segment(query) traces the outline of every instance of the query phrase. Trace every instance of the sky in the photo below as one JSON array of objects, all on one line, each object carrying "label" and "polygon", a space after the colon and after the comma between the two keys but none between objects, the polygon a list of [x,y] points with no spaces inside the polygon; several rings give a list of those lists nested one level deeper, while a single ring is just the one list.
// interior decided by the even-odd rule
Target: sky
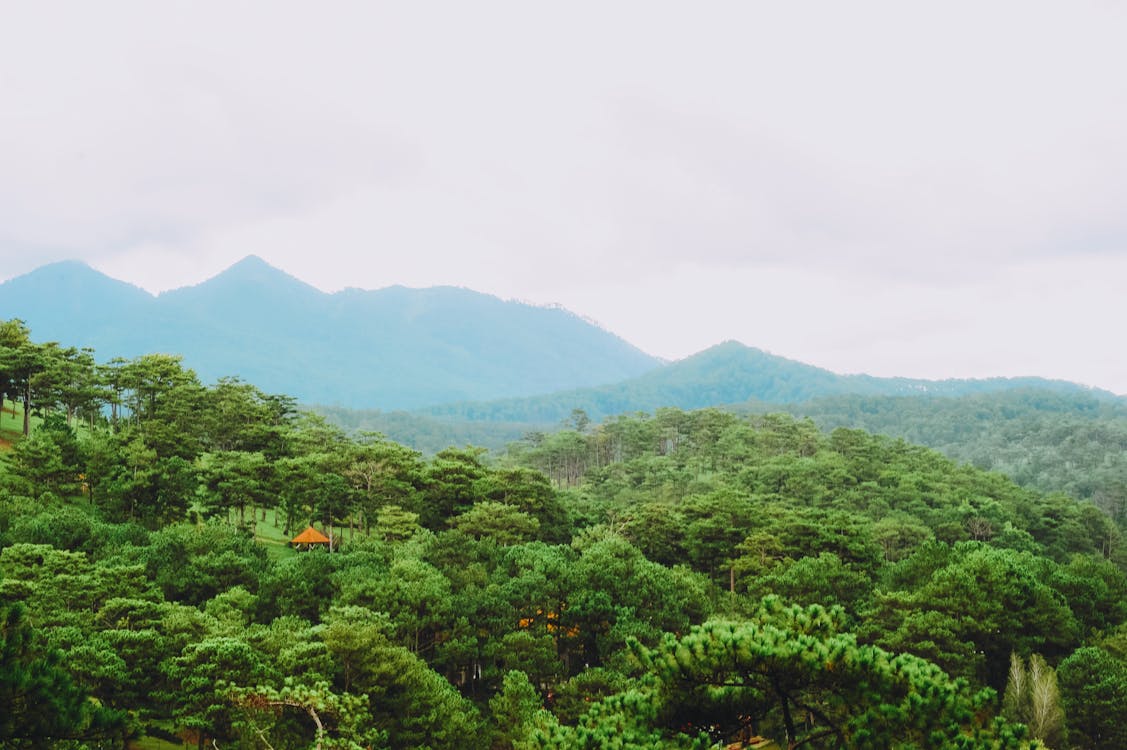
[{"label": "sky", "polygon": [[931,378],[1035,375],[1066,379],[1127,394],[1127,81],[1127,3],[1122,1],[854,2],[492,2],[106,2],[5,3],[0,38],[0,280],[57,260],[75,259],[154,292],[201,282],[251,253],[318,288],[454,285],[537,304],[561,304],[653,354],[675,360],[729,339],[836,371]]}]

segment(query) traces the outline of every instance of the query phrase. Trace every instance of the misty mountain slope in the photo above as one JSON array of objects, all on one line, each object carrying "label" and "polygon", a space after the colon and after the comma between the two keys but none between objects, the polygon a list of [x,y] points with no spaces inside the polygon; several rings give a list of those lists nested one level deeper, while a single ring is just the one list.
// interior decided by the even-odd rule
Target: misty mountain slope
[{"label": "misty mountain slope", "polygon": [[838,374],[729,341],[666,367],[619,338],[562,309],[530,306],[455,287],[413,289],[397,286],[375,291],[350,289],[329,295],[251,256],[205,282],[154,296],[78,263],[57,263],[0,285],[0,318],[20,317],[29,323],[37,340],[56,340],[94,347],[100,360],[157,352],[178,353],[207,383],[227,374],[242,377],[269,392],[289,394],[306,404],[385,410],[413,409],[429,418],[535,425],[556,425],[577,407],[594,418],[671,406],[686,409],[754,402],[791,404],[833,395],[886,396],[952,396],[1025,387],[1109,395],[1069,383],[1033,378],[933,381]]},{"label": "misty mountain slope", "polygon": [[330,296],[251,256],[205,282],[154,296],[77,263],[53,264],[0,285],[0,318],[19,317],[27,322],[37,340],[56,340],[94,347],[99,360],[155,352],[177,353],[207,383],[227,374],[242,377],[265,390],[294,396],[301,402],[384,409],[414,408],[436,403],[533,394],[620,381],[655,368],[661,363],[618,337],[563,309],[536,307],[458,288],[346,290]]},{"label": "misty mountain slope", "polygon": [[101,274],[82,262],[64,261],[39,268],[29,273],[0,284],[0,319],[21,318],[33,326],[33,334],[37,340],[57,340],[76,347],[94,346],[99,342],[117,340],[123,323],[134,328],[143,324],[145,314],[149,309],[154,297],[144,290]]},{"label": "misty mountain slope", "polygon": [[881,378],[865,375],[843,375],[781,357],[735,342],[726,342],[689,357],[621,383],[530,397],[505,399],[488,403],[463,403],[438,406],[419,410],[422,415],[449,419],[551,424],[566,418],[574,408],[584,409],[593,420],[636,411],[652,412],[663,407],[690,409],[753,402],[792,404],[819,397],[847,394],[878,396],[956,396],[1030,386],[1060,392],[1086,392],[1114,399],[1114,395],[1066,382],[1034,378],[1003,378],[931,381],[903,378]]}]

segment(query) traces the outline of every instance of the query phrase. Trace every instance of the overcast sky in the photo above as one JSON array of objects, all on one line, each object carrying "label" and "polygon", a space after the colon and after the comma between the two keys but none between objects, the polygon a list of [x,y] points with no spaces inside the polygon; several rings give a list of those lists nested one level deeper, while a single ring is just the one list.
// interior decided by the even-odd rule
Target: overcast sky
[{"label": "overcast sky", "polygon": [[663,358],[680,358],[728,338],[837,371],[936,378],[1036,374],[1127,392],[1127,2],[995,2],[576,2],[107,2],[4,2],[0,42],[0,280],[72,257],[154,292],[201,281],[251,253],[324,290],[451,284],[540,304],[559,303]]}]

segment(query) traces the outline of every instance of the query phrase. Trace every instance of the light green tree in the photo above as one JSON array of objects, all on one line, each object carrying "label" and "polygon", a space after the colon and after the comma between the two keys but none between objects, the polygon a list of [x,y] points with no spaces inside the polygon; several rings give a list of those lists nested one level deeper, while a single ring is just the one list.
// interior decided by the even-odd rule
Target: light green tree
[{"label": "light green tree", "polygon": [[1064,740],[1064,717],[1056,673],[1039,654],[1032,654],[1027,665],[1016,652],[1011,655],[1009,677],[1003,697],[1002,715],[1008,720],[1025,724],[1029,729],[1031,737],[1041,740],[1049,747],[1061,747]]},{"label": "light green tree", "polygon": [[407,510],[396,504],[389,504],[380,508],[377,512],[377,533],[385,540],[391,542],[403,541],[411,537],[420,527],[418,522],[419,514]]},{"label": "light green tree", "polygon": [[539,520],[514,507],[500,502],[484,500],[476,503],[469,510],[450,520],[450,525],[477,539],[490,538],[500,545],[509,545],[527,541],[535,537],[540,527]]},{"label": "light green tree", "polygon": [[543,702],[540,694],[530,682],[526,674],[518,670],[512,670],[505,673],[500,691],[489,702],[492,737],[490,747],[494,750],[505,750],[524,747],[539,712],[543,711]]}]

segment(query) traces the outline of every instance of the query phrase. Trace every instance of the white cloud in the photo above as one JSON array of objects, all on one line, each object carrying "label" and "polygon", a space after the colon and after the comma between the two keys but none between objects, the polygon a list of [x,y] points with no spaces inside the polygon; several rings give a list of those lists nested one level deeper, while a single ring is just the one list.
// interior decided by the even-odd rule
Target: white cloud
[{"label": "white cloud", "polygon": [[684,354],[729,337],[832,368],[909,375],[1057,374],[1127,392],[1127,377],[1103,354],[1127,308],[1111,288],[1127,254],[1127,139],[1127,10],[1121,3],[862,3],[571,3],[559,7],[515,2],[378,4],[192,3],[27,4],[7,10],[0,45],[0,273],[13,276],[54,258],[75,257],[152,290],[199,281],[251,252],[320,287],[454,284],[541,302],[561,301],[660,355]]}]

